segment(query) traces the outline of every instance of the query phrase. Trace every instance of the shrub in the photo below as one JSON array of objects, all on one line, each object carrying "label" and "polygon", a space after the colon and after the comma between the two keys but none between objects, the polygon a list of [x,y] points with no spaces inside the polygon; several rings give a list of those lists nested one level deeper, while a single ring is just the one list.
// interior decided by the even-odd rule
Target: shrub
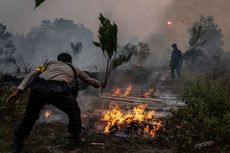
[{"label": "shrub", "polygon": [[202,146],[198,148],[196,144],[201,144],[204,142],[211,142],[210,146],[216,146],[220,151],[222,147],[224,150],[229,143],[230,145],[230,90],[229,86],[220,80],[215,80],[207,78],[203,79],[199,79],[194,82],[188,82],[185,87],[183,99],[186,104],[186,107],[180,108],[177,110],[172,111],[172,115],[166,121],[166,131],[168,131],[168,136],[171,142],[175,142],[181,151],[192,152],[192,150],[196,150],[203,147]]}]

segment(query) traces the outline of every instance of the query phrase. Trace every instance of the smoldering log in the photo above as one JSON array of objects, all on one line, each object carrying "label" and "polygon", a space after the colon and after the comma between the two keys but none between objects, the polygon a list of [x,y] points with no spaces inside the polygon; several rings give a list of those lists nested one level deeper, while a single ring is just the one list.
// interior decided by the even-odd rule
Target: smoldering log
[{"label": "smoldering log", "polygon": [[109,99],[114,100],[122,101],[131,102],[141,103],[146,102],[153,102],[157,100],[155,99],[150,98],[146,98],[132,97],[126,97],[112,96],[101,96],[101,98]]}]

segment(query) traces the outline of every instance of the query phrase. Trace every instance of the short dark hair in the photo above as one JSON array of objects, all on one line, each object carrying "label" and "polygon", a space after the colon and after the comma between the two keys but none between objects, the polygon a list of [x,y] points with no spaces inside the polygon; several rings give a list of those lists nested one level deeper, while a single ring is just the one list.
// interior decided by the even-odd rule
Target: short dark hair
[{"label": "short dark hair", "polygon": [[171,47],[177,47],[177,44],[175,43],[171,45],[173,46]]},{"label": "short dark hair", "polygon": [[58,61],[67,62],[68,63],[72,63],[72,58],[70,54],[66,53],[62,53],[58,55],[57,58]]}]

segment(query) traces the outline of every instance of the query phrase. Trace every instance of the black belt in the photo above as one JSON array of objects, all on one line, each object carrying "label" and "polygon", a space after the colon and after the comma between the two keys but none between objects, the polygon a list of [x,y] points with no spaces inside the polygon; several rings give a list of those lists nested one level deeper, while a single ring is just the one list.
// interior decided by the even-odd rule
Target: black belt
[{"label": "black belt", "polygon": [[46,90],[44,91],[49,91],[57,93],[62,93],[71,92],[71,86],[69,85],[70,84],[64,81],[50,80],[46,80],[42,78],[40,78],[32,85],[31,86],[32,91],[33,89],[37,90],[36,89]]}]

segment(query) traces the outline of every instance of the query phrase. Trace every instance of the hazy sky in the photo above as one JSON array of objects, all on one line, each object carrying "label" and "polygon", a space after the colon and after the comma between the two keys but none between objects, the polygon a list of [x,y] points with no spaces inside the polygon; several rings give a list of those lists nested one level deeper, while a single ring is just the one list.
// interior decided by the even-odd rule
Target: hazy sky
[{"label": "hazy sky", "polygon": [[[38,8],[34,11],[34,0],[0,0],[0,22],[6,24],[9,30],[16,32],[28,32],[31,27],[40,24],[41,20],[46,19],[65,18],[74,20],[77,23],[81,23],[92,30],[96,37],[99,22],[98,17],[100,12],[111,19],[118,24],[119,30],[119,39],[121,43],[127,42],[132,36],[137,36],[141,39],[145,40],[157,35],[160,35],[163,43],[163,48],[171,42],[177,42],[184,49],[186,49],[188,38],[187,29],[191,26],[194,21],[198,19],[201,14],[206,15],[214,16],[217,23],[223,30],[226,50],[230,50],[230,23],[229,19],[230,11],[230,0],[47,0]],[[167,26],[167,20],[172,20],[172,26]]]}]

